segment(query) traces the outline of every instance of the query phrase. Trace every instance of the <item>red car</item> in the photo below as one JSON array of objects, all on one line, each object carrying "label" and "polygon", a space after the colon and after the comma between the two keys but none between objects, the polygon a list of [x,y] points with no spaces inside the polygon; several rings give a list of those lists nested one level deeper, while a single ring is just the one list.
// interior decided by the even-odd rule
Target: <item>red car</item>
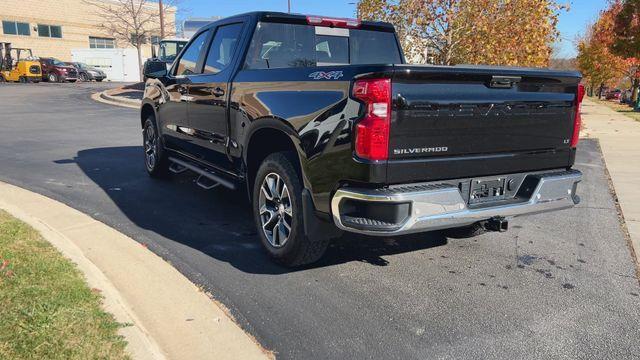
[{"label": "red car", "polygon": [[73,82],[77,81],[78,77],[78,73],[76,68],[72,66],[69,66],[57,59],[53,58],[49,58],[41,57],[40,62],[42,70],[42,77],[44,81],[55,82]]},{"label": "red car", "polygon": [[615,90],[608,91],[605,95],[605,99],[608,100],[615,100],[619,101],[622,95],[622,91],[619,89],[613,89]]}]

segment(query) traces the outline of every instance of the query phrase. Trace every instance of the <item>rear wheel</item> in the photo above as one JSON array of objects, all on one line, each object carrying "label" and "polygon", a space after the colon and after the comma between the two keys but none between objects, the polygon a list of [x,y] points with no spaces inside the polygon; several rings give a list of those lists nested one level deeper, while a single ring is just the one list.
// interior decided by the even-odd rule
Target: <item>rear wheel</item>
[{"label": "rear wheel", "polygon": [[79,77],[80,79],[80,81],[85,82],[89,80],[87,75],[83,73],[81,73]]},{"label": "rear wheel", "polygon": [[47,77],[48,81],[51,82],[58,82],[59,80],[59,78],[57,74],[53,73],[49,73]]},{"label": "rear wheel", "polygon": [[0,83],[2,83],[6,82],[6,81],[3,75],[1,73],[0,76]]},{"label": "rear wheel", "polygon": [[26,83],[28,82],[26,77],[22,76],[19,77],[19,82],[22,83]]},{"label": "rear wheel", "polygon": [[169,160],[159,135],[157,129],[154,119],[150,117],[145,122],[143,133],[143,141],[145,161],[145,167],[148,173],[151,177],[160,178],[168,176],[170,174],[169,169]]},{"label": "rear wheel", "polygon": [[295,167],[295,154],[288,152],[279,152],[270,155],[262,162],[256,176],[253,191],[254,218],[262,244],[270,257],[280,264],[291,267],[315,262],[323,255],[329,243],[329,239],[321,239],[313,240],[305,235],[302,202],[302,186],[300,177]]}]

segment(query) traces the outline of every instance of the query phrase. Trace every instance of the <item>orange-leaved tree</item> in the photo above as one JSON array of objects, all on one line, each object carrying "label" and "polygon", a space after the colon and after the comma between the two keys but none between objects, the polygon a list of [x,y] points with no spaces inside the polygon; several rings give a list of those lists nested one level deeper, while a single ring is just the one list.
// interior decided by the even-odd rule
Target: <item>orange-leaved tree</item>
[{"label": "orange-leaved tree", "polygon": [[[609,6],[599,14],[597,21],[589,27],[586,36],[578,42],[578,54],[577,58],[578,68],[582,73],[589,89],[591,95],[596,87],[602,88],[604,86],[616,86],[626,78],[636,78],[634,77],[637,60],[632,57],[621,56],[613,52],[612,50],[617,38],[615,31],[616,19],[622,8],[622,4],[620,0],[610,1]],[[637,79],[634,83],[634,87],[637,87]]]},{"label": "orange-leaved tree", "polygon": [[640,80],[638,76],[638,69],[640,61],[640,0],[626,0],[619,6],[619,10],[616,15],[613,24],[613,40],[610,45],[612,52],[619,56],[626,58],[628,62],[632,63],[628,71],[628,75],[632,83],[633,91],[633,100],[637,102],[638,92],[640,85]]},{"label": "orange-leaved tree", "polygon": [[395,25],[408,60],[415,62],[430,62],[449,65],[462,63],[529,66],[548,66],[553,42],[558,38],[557,24],[559,12],[566,8],[553,0],[384,0],[362,0],[359,4],[358,12],[363,19],[390,21]]}]

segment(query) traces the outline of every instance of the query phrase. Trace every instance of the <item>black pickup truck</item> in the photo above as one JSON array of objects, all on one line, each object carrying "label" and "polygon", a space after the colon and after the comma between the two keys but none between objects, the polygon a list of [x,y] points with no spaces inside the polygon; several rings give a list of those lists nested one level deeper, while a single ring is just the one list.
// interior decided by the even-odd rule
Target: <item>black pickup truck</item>
[{"label": "black pickup truck", "polygon": [[580,200],[575,192],[582,175],[573,168],[580,127],[580,104],[584,93],[579,73],[541,69],[503,67],[406,65],[394,28],[389,23],[266,12],[254,12],[216,21],[198,31],[182,51],[170,70],[148,74],[141,111],[146,169],[153,178],[189,170],[199,175],[197,183],[204,188],[219,186],[246,191],[253,206],[255,222],[264,248],[277,261],[290,267],[313,262],[321,257],[331,239],[343,231],[378,236],[387,236],[446,229],[457,236],[470,236],[486,230],[505,231],[510,217],[573,207]]}]

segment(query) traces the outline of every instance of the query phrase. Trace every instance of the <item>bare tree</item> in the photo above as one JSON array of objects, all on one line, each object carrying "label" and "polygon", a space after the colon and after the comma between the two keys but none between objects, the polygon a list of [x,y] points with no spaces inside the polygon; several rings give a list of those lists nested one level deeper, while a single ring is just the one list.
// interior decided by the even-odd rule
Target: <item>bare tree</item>
[{"label": "bare tree", "polygon": [[160,12],[158,8],[158,4],[149,0],[83,0],[89,5],[95,8],[98,16],[100,20],[98,26],[102,31],[114,37],[120,43],[126,43],[136,48],[141,80],[143,64],[142,59],[142,46],[147,43],[155,36],[160,36],[160,34],[172,35],[175,31],[175,24],[172,22],[167,22],[167,13],[171,12],[175,13],[175,7],[172,6],[172,2],[165,0],[162,13],[164,29],[161,29]]}]

